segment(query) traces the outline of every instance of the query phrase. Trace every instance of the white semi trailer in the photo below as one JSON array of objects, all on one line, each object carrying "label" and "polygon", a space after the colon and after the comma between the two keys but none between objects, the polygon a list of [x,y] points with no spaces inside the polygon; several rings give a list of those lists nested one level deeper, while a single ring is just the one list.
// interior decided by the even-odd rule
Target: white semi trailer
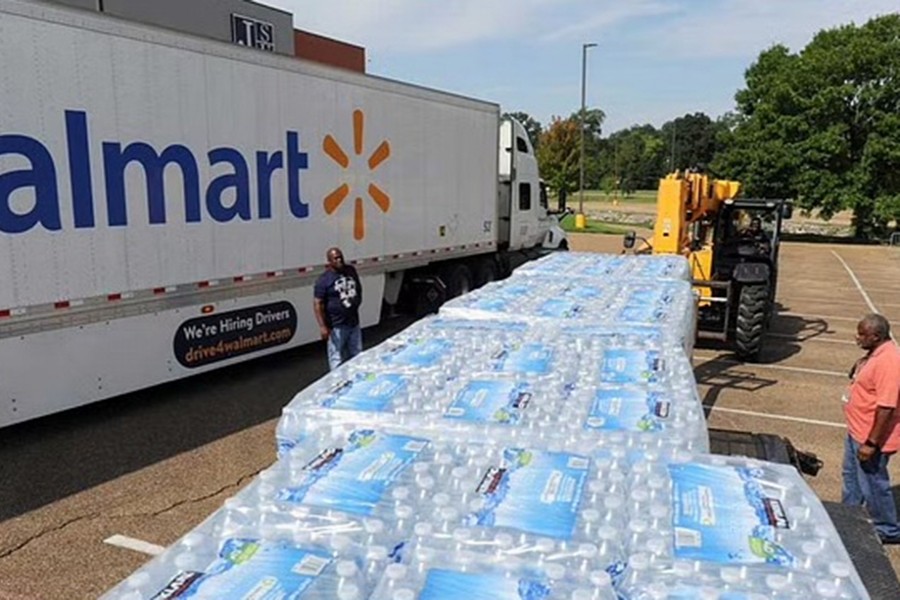
[{"label": "white semi trailer", "polygon": [[364,327],[378,323],[385,307],[407,306],[424,313],[448,297],[495,278],[543,250],[565,247],[565,237],[547,208],[531,143],[520,123],[501,119],[498,105],[339,70],[41,2],[0,0],[0,361],[0,426],[5,426],[314,341],[320,335],[312,310],[312,285],[329,246],[340,246],[360,271],[365,294],[361,314]]}]

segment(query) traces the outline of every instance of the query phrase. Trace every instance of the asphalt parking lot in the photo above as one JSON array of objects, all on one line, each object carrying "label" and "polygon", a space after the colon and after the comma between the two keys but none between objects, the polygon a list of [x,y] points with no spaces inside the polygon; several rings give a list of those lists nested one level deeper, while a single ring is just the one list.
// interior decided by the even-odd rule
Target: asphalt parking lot
[{"label": "asphalt parking lot", "polygon": [[[314,345],[211,374],[0,431],[0,600],[43,600],[95,598],[148,560],[152,551],[170,544],[202,520],[274,460],[274,429],[278,412],[294,393],[325,372],[324,348]],[[826,464],[817,477],[807,480],[823,500],[839,500],[843,428],[840,401],[848,368],[860,354],[853,341],[856,321],[864,314],[878,309],[900,329],[900,248],[787,243],[783,246],[778,297],[779,308],[760,364],[742,364],[726,350],[699,348],[695,354],[695,369],[711,427],[773,433],[789,438],[797,447],[817,454]],[[621,246],[619,237],[575,235],[572,249],[616,252]],[[370,342],[390,335],[409,323],[395,320],[366,333]],[[900,572],[900,547],[888,549],[895,571]],[[893,481],[900,485],[900,460],[892,465]]]}]

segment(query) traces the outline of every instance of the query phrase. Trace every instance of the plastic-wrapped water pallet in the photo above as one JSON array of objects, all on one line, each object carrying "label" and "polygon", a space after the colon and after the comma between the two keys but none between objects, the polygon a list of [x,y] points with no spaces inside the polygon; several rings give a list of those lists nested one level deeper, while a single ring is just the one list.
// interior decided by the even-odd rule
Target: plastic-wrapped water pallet
[{"label": "plastic-wrapped water pallet", "polygon": [[547,275],[559,277],[595,279],[599,281],[642,280],[662,281],[671,280],[691,281],[690,265],[685,257],[674,255],[618,255],[583,252],[556,252],[520,266],[515,273],[519,275]]},{"label": "plastic-wrapped water pallet", "polygon": [[748,459],[700,455],[676,461],[636,461],[629,473],[627,544],[629,551],[628,568],[621,582],[620,591],[624,599],[702,598],[828,598],[865,599],[869,597],[855,570],[839,536],[819,499],[793,467]]},{"label": "plastic-wrapped water pallet", "polygon": [[575,279],[565,282],[548,275],[526,275],[522,274],[494,283],[447,302],[440,310],[440,314],[449,318],[544,321],[559,327],[579,327],[599,325],[620,326],[631,326],[635,325],[657,327],[666,332],[665,338],[691,352],[695,335],[696,299],[690,283],[678,280],[655,281],[627,279],[619,282],[584,279]]},{"label": "plastic-wrapped water pallet", "polygon": [[440,314],[452,317],[494,319],[518,319],[525,317],[532,319],[547,319],[557,321],[584,319],[591,321],[601,320],[618,287],[608,282],[597,282],[586,279],[575,279],[564,281],[559,278],[544,276],[514,275],[504,280],[490,283],[478,289],[446,302],[440,309]]},{"label": "plastic-wrapped water pallet", "polygon": [[562,447],[600,449],[609,444],[623,444],[630,448],[656,449],[670,447],[702,451],[708,450],[708,434],[690,363],[681,351],[644,343],[632,332],[620,338],[571,339],[544,322],[494,322],[440,318],[428,318],[331,373],[302,391],[286,406],[276,432],[279,452],[285,452],[311,428],[320,424],[389,425],[458,441],[487,438],[510,444],[556,444]]}]

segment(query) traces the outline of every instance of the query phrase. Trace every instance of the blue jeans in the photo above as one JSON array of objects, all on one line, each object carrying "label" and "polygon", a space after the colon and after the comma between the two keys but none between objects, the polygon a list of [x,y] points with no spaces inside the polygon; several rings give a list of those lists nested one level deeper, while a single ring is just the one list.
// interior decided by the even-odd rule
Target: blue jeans
[{"label": "blue jeans", "polygon": [[344,362],[357,355],[362,351],[362,343],[361,328],[358,326],[353,327],[341,326],[337,326],[332,329],[327,342],[327,351],[329,366],[330,370],[334,370]]},{"label": "blue jeans", "polygon": [[852,505],[865,505],[874,523],[876,530],[880,538],[900,538],[900,529],[898,525],[896,509],[887,468],[890,456],[878,452],[869,462],[861,463],[856,455],[860,446],[848,433],[845,442],[845,451],[843,461],[842,503]]}]

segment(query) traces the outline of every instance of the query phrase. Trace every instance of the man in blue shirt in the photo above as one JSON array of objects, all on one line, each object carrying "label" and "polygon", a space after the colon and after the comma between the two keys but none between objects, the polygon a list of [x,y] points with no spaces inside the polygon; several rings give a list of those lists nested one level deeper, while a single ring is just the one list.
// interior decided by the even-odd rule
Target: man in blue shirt
[{"label": "man in blue shirt", "polygon": [[317,279],[314,290],[314,311],[320,328],[321,338],[327,341],[327,351],[330,370],[334,370],[341,364],[360,353],[362,349],[362,340],[358,309],[362,301],[362,290],[360,280],[354,267],[346,264],[342,252],[339,248],[333,247],[326,252],[327,266],[326,271]]}]

